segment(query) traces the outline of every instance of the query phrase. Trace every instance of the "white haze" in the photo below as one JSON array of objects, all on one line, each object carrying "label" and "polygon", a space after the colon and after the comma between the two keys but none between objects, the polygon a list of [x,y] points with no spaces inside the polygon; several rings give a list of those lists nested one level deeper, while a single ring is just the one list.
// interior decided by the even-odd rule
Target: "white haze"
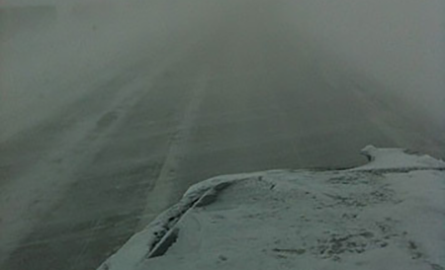
[{"label": "white haze", "polygon": [[[11,26],[6,28],[0,39],[0,140],[6,139],[17,133],[38,123],[63,108],[67,104],[82,97],[94,88],[96,84],[110,79],[142,58],[154,55],[164,46],[186,34],[208,15],[204,10],[210,10],[209,4],[197,0],[186,1],[137,0],[121,1],[113,0],[109,1],[89,0],[65,1],[32,1],[28,0],[10,1],[15,8],[44,5],[57,8],[57,18],[49,23],[40,23],[39,20],[25,23],[27,28]],[[5,6],[7,2],[0,2],[0,7]],[[42,18],[43,22],[48,18]]]},{"label": "white haze", "polygon": [[371,89],[377,91],[389,91],[426,114],[431,120],[445,127],[445,2],[441,0],[300,0],[285,0],[289,7],[287,17],[293,17],[288,21],[293,24],[301,31],[305,31],[341,60],[346,62],[360,74],[380,83],[382,89]]},{"label": "white haze", "polygon": [[[41,121],[69,102],[80,97],[90,90],[95,81],[114,74],[140,57],[136,52],[142,51],[154,53],[175,38],[200,30],[208,19],[221,12],[227,7],[236,7],[232,1],[176,0],[171,1],[149,0],[111,1],[80,0],[76,1],[41,1],[58,7],[59,12],[54,22],[41,27],[36,26],[5,35],[0,40],[0,141],[5,139]],[[432,121],[442,124],[445,118],[445,64],[444,5],[441,0],[281,0],[284,18],[295,31],[305,32],[331,53],[361,75],[379,83],[381,89],[366,89],[370,91],[389,91],[410,104],[418,110],[426,113]],[[37,5],[38,1],[22,1],[16,3]]]}]

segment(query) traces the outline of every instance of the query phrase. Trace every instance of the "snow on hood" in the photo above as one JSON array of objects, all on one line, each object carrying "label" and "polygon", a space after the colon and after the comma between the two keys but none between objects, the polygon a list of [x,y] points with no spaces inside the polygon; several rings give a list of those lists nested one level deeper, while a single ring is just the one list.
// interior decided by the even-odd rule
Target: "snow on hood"
[{"label": "snow on hood", "polygon": [[162,214],[142,231],[133,236],[123,247],[100,266],[98,270],[239,269],[372,269],[445,269],[445,233],[442,228],[445,221],[445,163],[428,156],[415,154],[399,149],[380,149],[369,145],[362,152],[370,158],[370,164],[349,170],[320,172],[281,170],[216,177],[194,185],[186,193],[179,203]]},{"label": "snow on hood", "polygon": [[392,148],[377,148],[371,145],[364,148],[361,152],[364,155],[368,158],[370,162],[363,166],[353,169],[354,170],[365,170],[388,169],[397,169],[401,170],[405,169],[422,168],[428,169],[435,168],[445,168],[445,162],[436,159],[428,155],[421,155],[417,153],[402,149]]}]

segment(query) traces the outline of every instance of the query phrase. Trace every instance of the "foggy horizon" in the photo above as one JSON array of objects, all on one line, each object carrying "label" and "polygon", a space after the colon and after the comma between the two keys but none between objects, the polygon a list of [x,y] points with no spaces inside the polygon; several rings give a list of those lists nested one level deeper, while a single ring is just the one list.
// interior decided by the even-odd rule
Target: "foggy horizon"
[{"label": "foggy horizon", "polygon": [[[179,201],[190,186],[216,176],[284,169],[284,172],[329,171],[333,175],[367,164],[371,156],[368,152],[389,154],[391,175],[395,156],[429,165],[440,164],[445,155],[445,2],[440,0],[146,0],[0,0],[0,270],[95,269],[164,211]],[[398,204],[379,172],[366,173],[370,178],[364,190],[358,185],[349,185],[351,192],[359,191],[374,196],[380,202]],[[420,252],[405,238],[409,257]],[[414,188],[421,186],[426,195],[428,186],[409,178]],[[365,174],[357,173],[346,179],[348,184]],[[341,189],[337,180],[329,182],[333,189]],[[321,188],[319,193],[329,201],[333,201]],[[271,192],[276,186],[266,186],[266,192]],[[422,256],[417,263],[428,263]],[[414,156],[413,152],[432,156]]]}]

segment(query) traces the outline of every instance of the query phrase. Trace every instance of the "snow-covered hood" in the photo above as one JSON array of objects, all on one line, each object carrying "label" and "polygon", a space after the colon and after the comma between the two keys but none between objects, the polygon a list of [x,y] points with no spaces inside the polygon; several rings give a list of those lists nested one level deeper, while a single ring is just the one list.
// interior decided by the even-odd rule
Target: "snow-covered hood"
[{"label": "snow-covered hood", "polygon": [[368,165],[348,170],[323,172],[282,170],[217,177],[192,186],[179,203],[162,214],[142,231],[130,239],[120,250],[101,265],[100,270],[211,269],[401,269],[445,269],[445,163],[428,156],[423,156],[398,149],[379,149],[368,145],[362,152],[371,159]]}]

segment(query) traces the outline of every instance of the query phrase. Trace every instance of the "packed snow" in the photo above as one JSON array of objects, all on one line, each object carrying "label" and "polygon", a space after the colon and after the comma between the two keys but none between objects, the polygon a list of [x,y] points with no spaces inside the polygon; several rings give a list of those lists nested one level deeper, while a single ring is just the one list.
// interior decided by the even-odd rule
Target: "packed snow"
[{"label": "packed snow", "polygon": [[100,270],[132,269],[136,270],[155,269],[340,269],[445,269],[445,233],[443,226],[445,219],[445,162],[426,156],[421,156],[398,149],[379,149],[368,145],[363,151],[371,160],[369,164],[354,169],[338,171],[289,171],[282,170],[217,177],[195,185],[189,189],[179,203],[162,214],[144,230],[132,237],[123,248],[101,265]]}]

